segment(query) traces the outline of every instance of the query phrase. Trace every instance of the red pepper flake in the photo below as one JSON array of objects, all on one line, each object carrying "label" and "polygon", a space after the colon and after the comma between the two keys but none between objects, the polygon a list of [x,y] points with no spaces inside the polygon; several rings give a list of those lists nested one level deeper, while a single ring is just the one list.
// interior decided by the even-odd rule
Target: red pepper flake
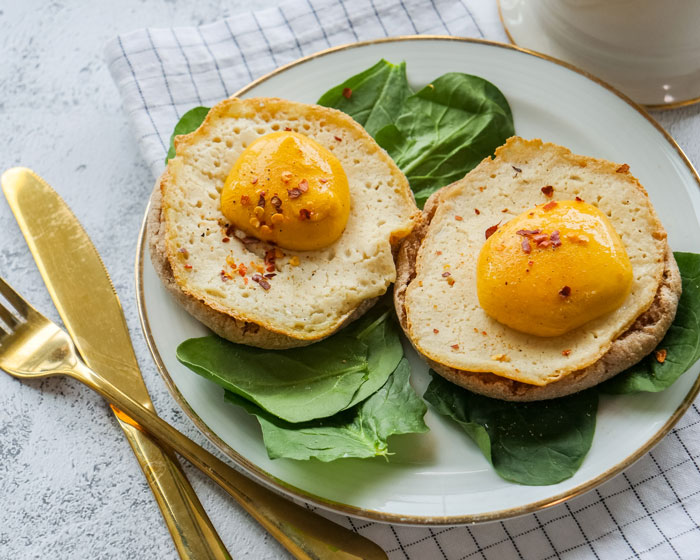
[{"label": "red pepper flake", "polygon": [[334,136],[334,139],[339,142],[342,141],[342,138],[337,136]]},{"label": "red pepper flake", "polygon": [[274,248],[267,250],[264,257],[265,269],[268,272],[275,272],[275,263],[277,256],[277,250]]},{"label": "red pepper flake", "polygon": [[291,199],[295,199],[301,196],[302,193],[301,193],[300,189],[297,188],[287,189],[288,197]]},{"label": "red pepper flake", "polygon": [[251,278],[254,282],[258,283],[265,291],[269,290],[271,286],[270,286],[269,282],[267,282],[261,274],[260,274],[255,273]]},{"label": "red pepper flake", "polygon": [[549,240],[549,236],[545,233],[538,233],[533,236],[532,239],[535,243],[539,246],[544,242]]},{"label": "red pepper flake", "polygon": [[309,220],[311,217],[311,212],[307,209],[302,208],[299,212],[299,219],[302,221]]},{"label": "red pepper flake", "polygon": [[255,178],[251,179],[251,184],[256,184],[258,181],[258,177],[253,177]]},{"label": "red pepper flake", "polygon": [[438,334],[439,332],[439,330],[435,328],[434,327],[433,332],[434,334]]},{"label": "red pepper flake", "polygon": [[522,171],[522,169],[515,166],[512,166],[512,167],[516,173],[521,173]]},{"label": "red pepper flake", "polygon": [[450,277],[447,277],[447,282],[449,286],[450,286],[454,285],[455,281],[454,278]]},{"label": "red pepper flake", "polygon": [[543,210],[548,211],[556,207],[559,204],[555,201],[551,201],[543,206]]},{"label": "red pepper flake", "polygon": [[487,336],[487,332],[485,331],[481,331],[481,333],[483,336]]},{"label": "red pepper flake", "polygon": [[276,276],[276,273],[268,273],[264,275],[264,277],[270,279]]},{"label": "red pepper flake", "polygon": [[192,269],[192,265],[190,264],[185,264],[184,267],[185,269],[190,270]]},{"label": "red pepper flake", "polygon": [[445,278],[449,277],[450,276],[450,272],[448,271],[444,271],[446,272],[443,272],[441,276]]},{"label": "red pepper flake", "polygon": [[485,238],[487,239],[497,231],[499,224],[497,224],[490,227],[485,230]]},{"label": "red pepper flake", "polygon": [[463,221],[463,217],[461,216],[455,216],[455,220],[458,221]]},{"label": "red pepper flake", "polygon": [[531,253],[531,246],[528,238],[526,237],[522,239],[521,243],[521,247],[524,253],[529,254]]},{"label": "red pepper flake", "polygon": [[243,206],[246,206],[250,204],[250,199],[248,195],[242,195],[240,201]]},{"label": "red pepper flake", "polygon": [[528,260],[528,266],[532,267],[534,265],[534,261],[530,260],[529,262]]},{"label": "red pepper flake", "polygon": [[298,187],[299,189],[302,193],[306,193],[308,190],[308,183],[307,179],[302,179],[300,182]]},{"label": "red pepper flake", "polygon": [[238,265],[238,272],[241,277],[245,277],[247,271],[247,267],[242,263]]},{"label": "red pepper flake", "polygon": [[507,213],[509,211],[508,208],[505,208],[500,211],[503,213]]},{"label": "red pepper flake", "polygon": [[189,257],[189,253],[187,249],[183,247],[182,247],[178,249],[178,251],[184,258],[188,258]]},{"label": "red pepper flake", "polygon": [[275,194],[271,199],[271,204],[277,209],[279,209],[281,207],[282,203],[281,199]]},{"label": "red pepper flake", "polygon": [[655,357],[658,363],[664,363],[666,359],[667,355],[667,350],[665,349],[660,349],[655,351]]},{"label": "red pepper flake", "polygon": [[576,196],[575,199],[578,202],[583,202],[583,199],[578,196]]},{"label": "red pepper flake", "polygon": [[517,235],[526,236],[536,235],[541,233],[541,229],[528,230],[522,229],[517,231],[516,232]]},{"label": "red pepper flake", "polygon": [[570,355],[571,353],[571,349],[566,349],[562,351],[562,355],[566,357]]},{"label": "red pepper flake", "polygon": [[459,344],[454,344],[450,346],[452,347],[451,348],[455,350],[458,350],[459,348]]},{"label": "red pepper flake", "polygon": [[541,188],[542,193],[546,196],[551,198],[553,195],[554,190],[553,186],[549,185],[548,185]]},{"label": "red pepper flake", "polygon": [[352,95],[352,89],[347,87],[343,89],[342,94],[346,99],[350,99]]},{"label": "red pepper flake", "polygon": [[628,164],[623,164],[618,168],[616,169],[616,173],[626,173],[629,171],[630,167]]},{"label": "red pepper flake", "polygon": [[553,248],[559,247],[562,243],[560,238],[560,234],[558,230],[554,230],[550,236],[550,239],[552,243]]},{"label": "red pepper flake", "polygon": [[476,215],[479,215],[480,213],[479,209],[475,208],[474,210]]},{"label": "red pepper flake", "polygon": [[560,297],[565,298],[569,297],[571,293],[571,288],[568,286],[564,286],[559,292]]},{"label": "red pepper flake", "polygon": [[442,256],[442,251],[436,251],[436,255],[440,256],[441,254]]},{"label": "red pepper flake", "polygon": [[486,186],[480,186],[479,189],[480,192],[483,192],[486,188]]},{"label": "red pepper flake", "polygon": [[262,194],[260,194],[257,206],[260,207],[264,208],[265,206],[266,201],[265,200],[264,193]]},{"label": "red pepper flake", "polygon": [[220,276],[221,280],[225,282],[226,281],[229,279],[229,275],[227,274],[225,270],[222,269],[220,272]]},{"label": "red pepper flake", "polygon": [[327,178],[318,178],[319,182],[325,184],[325,183],[329,181],[328,180]]},{"label": "red pepper flake", "polygon": [[285,131],[291,131],[293,130],[289,127],[285,127],[284,130]]}]

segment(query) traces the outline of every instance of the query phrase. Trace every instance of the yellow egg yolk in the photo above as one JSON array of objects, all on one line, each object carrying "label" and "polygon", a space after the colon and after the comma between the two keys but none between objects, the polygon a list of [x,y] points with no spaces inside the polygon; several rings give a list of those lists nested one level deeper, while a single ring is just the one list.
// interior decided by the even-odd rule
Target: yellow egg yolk
[{"label": "yellow egg yolk", "polygon": [[224,215],[235,226],[250,235],[292,250],[314,250],[328,246],[339,238],[347,224],[350,208],[350,195],[347,177],[340,162],[329,150],[305,135],[287,131],[271,133],[261,137],[249,145],[240,155],[227,177],[221,195],[221,208]]},{"label": "yellow egg yolk", "polygon": [[526,211],[498,228],[487,240],[480,252],[477,265],[477,295],[483,311],[499,322],[524,333],[547,337],[560,335],[618,308],[630,293],[633,277],[632,267],[621,239],[606,216],[597,208],[580,200],[570,201],[553,201]]}]

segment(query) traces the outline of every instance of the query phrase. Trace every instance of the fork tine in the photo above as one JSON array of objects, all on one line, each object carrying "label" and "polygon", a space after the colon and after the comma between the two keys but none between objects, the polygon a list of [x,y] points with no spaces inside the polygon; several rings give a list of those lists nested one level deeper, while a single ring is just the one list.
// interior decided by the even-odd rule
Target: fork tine
[{"label": "fork tine", "polygon": [[21,317],[26,318],[31,306],[0,276],[0,292],[5,298],[14,308]]},{"label": "fork tine", "polygon": [[[17,319],[10,311],[6,309],[4,305],[0,304],[0,320],[2,321],[12,330],[15,328],[19,321]],[[1,322],[0,325],[0,331],[4,331],[5,329]]]}]

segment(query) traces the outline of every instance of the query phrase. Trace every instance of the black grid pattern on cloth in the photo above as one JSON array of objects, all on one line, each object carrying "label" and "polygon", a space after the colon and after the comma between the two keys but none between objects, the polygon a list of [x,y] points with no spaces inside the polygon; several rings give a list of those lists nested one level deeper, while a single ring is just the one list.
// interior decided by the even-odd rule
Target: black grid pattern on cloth
[{"label": "black grid pattern on cloth", "polygon": [[[202,27],[139,30],[119,37],[106,46],[106,57],[143,154],[155,174],[160,173],[171,130],[182,114],[196,105],[212,105],[258,77],[288,62],[331,46],[379,37],[412,34],[439,34],[504,39],[484,32],[483,13],[495,13],[495,7],[484,9],[484,0],[292,0],[276,8],[240,14]],[[575,559],[696,559],[700,556],[700,412],[695,403],[671,433],[652,451],[627,470],[595,490],[558,506],[510,520],[473,526],[443,527],[405,527],[380,524],[323,513],[380,544],[392,560],[407,559],[483,560],[522,559],[530,560]]]}]

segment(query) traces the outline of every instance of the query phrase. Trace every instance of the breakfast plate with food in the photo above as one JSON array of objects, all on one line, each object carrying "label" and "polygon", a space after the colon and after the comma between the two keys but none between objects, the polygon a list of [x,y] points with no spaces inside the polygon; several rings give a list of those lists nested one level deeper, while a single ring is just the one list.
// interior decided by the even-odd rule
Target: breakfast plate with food
[{"label": "breakfast plate with food", "polygon": [[544,508],[589,490],[628,467],[667,434],[699,392],[700,322],[694,312],[700,301],[700,178],[670,136],[633,102],[598,80],[558,61],[500,43],[444,37],[407,37],[360,43],[323,51],[278,69],[211,107],[194,107],[177,123],[165,171],[157,181],[140,236],[137,263],[139,309],[148,344],[169,389],[191,419],[224,453],[258,480],[287,494],[337,512],[373,520],[409,524],[455,524],[507,518]]}]

